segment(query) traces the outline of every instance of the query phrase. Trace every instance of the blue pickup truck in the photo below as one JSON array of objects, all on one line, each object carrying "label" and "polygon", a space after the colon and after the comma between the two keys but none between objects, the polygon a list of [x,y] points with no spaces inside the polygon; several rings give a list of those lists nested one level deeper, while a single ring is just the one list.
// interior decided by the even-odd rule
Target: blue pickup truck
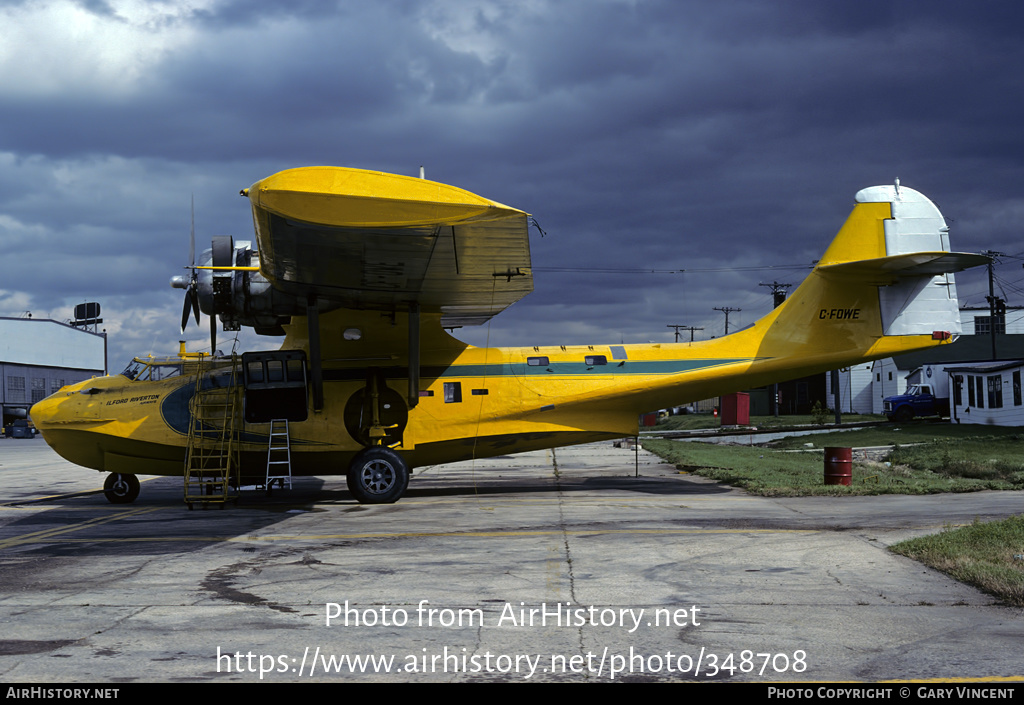
[{"label": "blue pickup truck", "polygon": [[915,417],[938,416],[949,416],[950,408],[948,393],[945,397],[937,396],[941,391],[931,384],[915,384],[910,386],[905,394],[886,397],[883,401],[883,411],[890,421],[906,422]]}]

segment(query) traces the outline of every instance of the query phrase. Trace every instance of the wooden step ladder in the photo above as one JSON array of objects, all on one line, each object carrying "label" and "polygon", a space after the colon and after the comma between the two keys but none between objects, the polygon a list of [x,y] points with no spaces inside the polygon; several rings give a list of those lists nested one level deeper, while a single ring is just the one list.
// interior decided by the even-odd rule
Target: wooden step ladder
[{"label": "wooden step ladder", "polygon": [[184,479],[184,499],[190,510],[198,503],[205,507],[210,504],[219,504],[222,508],[227,501],[237,501],[240,471],[238,433],[242,424],[239,399],[241,390],[237,383],[238,360],[234,354],[229,360],[199,360],[196,372],[195,390],[190,403],[190,418],[186,452]]},{"label": "wooden step ladder", "polygon": [[287,419],[273,419],[270,423],[270,430],[268,442],[267,467],[265,486],[268,493],[272,487],[274,482],[278,482],[280,487],[291,489],[292,485],[289,426]]}]

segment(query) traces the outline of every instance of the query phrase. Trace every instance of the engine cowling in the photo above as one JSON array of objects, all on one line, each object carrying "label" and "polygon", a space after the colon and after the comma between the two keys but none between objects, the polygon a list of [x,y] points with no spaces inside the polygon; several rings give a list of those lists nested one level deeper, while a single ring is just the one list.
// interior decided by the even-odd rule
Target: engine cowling
[{"label": "engine cowling", "polygon": [[288,323],[292,315],[305,315],[307,305],[294,296],[280,292],[257,270],[209,269],[203,267],[259,267],[259,254],[248,240],[235,243],[230,236],[213,237],[212,246],[200,254],[192,280],[179,276],[171,279],[172,287],[187,289],[194,283],[196,298],[201,312],[220,318],[224,331],[238,331],[242,325],[251,327],[260,335],[284,335],[283,325]]}]

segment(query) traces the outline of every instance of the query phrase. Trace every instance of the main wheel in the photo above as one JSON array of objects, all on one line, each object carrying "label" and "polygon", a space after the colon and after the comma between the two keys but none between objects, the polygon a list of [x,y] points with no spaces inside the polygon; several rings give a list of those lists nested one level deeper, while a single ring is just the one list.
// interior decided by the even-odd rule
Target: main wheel
[{"label": "main wheel", "polygon": [[140,494],[140,483],[136,476],[132,474],[111,473],[107,477],[104,484],[104,493],[109,502],[116,504],[125,504],[134,502]]},{"label": "main wheel", "polygon": [[904,406],[899,408],[895,414],[895,420],[898,422],[904,423],[909,421],[913,418],[914,414],[910,407]]},{"label": "main wheel", "polygon": [[403,495],[408,485],[409,477],[408,466],[398,453],[386,447],[375,446],[366,448],[355,456],[350,465],[347,475],[347,482],[349,490],[360,503],[375,504],[394,503]]}]

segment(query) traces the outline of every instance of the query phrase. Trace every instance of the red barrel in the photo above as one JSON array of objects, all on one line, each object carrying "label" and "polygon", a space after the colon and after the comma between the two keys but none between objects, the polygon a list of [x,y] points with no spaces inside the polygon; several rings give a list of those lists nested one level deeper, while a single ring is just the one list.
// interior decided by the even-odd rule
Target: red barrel
[{"label": "red barrel", "polygon": [[852,475],[852,449],[841,447],[825,447],[824,452],[824,485],[851,485]]}]

